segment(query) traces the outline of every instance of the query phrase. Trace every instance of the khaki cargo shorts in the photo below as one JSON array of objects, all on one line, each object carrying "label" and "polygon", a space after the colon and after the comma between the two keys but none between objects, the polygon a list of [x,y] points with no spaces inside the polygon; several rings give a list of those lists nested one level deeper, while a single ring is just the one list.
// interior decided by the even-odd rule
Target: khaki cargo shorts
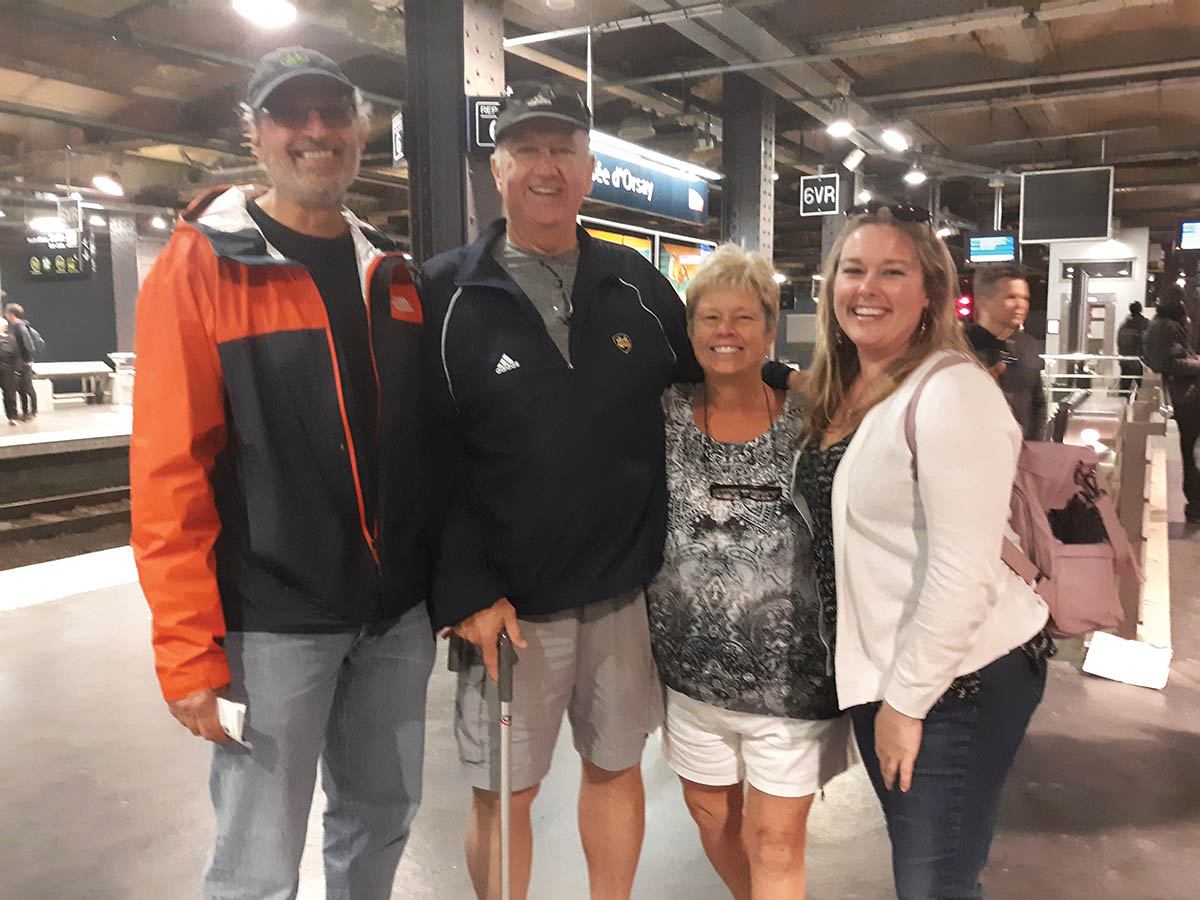
[{"label": "khaki cargo shorts", "polygon": [[[517,650],[518,661],[514,669],[512,716],[512,790],[522,790],[540,783],[547,774],[564,711],[570,721],[575,747],[582,757],[605,771],[621,771],[639,764],[646,738],[663,720],[662,692],[651,653],[644,592],[640,589],[622,596],[554,614],[519,620],[528,648]],[[499,704],[496,685],[489,680],[478,651],[472,664],[459,673],[456,698],[455,735],[468,782],[475,788],[499,790]]]}]

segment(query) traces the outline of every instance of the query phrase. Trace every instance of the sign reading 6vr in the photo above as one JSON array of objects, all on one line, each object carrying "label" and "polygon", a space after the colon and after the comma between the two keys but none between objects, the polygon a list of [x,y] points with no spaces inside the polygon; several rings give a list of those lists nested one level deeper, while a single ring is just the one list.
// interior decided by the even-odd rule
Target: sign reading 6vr
[{"label": "sign reading 6vr", "polygon": [[801,216],[827,215],[839,212],[839,173],[802,177],[800,181],[801,206],[800,210]]}]

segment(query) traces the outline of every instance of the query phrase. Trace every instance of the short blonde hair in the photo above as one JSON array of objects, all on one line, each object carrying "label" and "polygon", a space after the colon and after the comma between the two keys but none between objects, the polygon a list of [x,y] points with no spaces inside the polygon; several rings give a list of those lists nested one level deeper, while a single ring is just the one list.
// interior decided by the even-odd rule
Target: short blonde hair
[{"label": "short blonde hair", "polygon": [[686,290],[686,318],[690,334],[698,303],[705,292],[715,287],[720,287],[743,292],[756,298],[762,307],[767,331],[775,330],[779,319],[780,299],[779,285],[775,282],[773,266],[762,254],[744,249],[733,243],[723,243],[703,258]]}]

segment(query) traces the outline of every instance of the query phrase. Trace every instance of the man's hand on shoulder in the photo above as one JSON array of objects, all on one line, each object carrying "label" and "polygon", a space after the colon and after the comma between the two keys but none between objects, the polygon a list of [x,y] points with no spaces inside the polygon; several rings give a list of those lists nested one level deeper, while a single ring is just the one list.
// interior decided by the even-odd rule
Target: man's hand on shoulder
[{"label": "man's hand on shoulder", "polygon": [[500,632],[506,630],[511,641],[516,647],[523,648],[527,646],[522,635],[515,609],[505,596],[490,606],[477,612],[451,629],[455,634],[480,648],[488,674],[492,681],[498,681],[498,654],[497,643]]},{"label": "man's hand on shoulder", "polygon": [[170,711],[177,720],[195,735],[216,743],[225,743],[231,740],[221,727],[218,716],[217,705],[218,692],[206,688],[194,692],[181,699],[167,702]]}]

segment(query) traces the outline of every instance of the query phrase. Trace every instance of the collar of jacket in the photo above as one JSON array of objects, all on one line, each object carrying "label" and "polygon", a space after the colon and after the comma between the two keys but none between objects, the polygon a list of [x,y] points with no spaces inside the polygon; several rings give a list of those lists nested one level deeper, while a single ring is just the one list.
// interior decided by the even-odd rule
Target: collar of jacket
[{"label": "collar of jacket", "polygon": [[[479,286],[495,288],[513,294],[520,293],[520,289],[494,258],[493,251],[497,243],[505,237],[507,221],[504,217],[495,221],[468,247],[455,279],[457,287]],[[596,240],[578,223],[576,229],[579,251],[579,257],[573,294],[579,292],[580,286],[617,278],[617,274],[598,265]]]},{"label": "collar of jacket", "polygon": [[[267,241],[247,210],[247,202],[263,194],[265,190],[249,185],[235,185],[216,188],[196,199],[181,215],[181,221],[194,227],[209,240],[215,255],[246,265],[297,266],[301,264],[284,256]],[[396,251],[396,245],[384,235],[343,208],[342,214],[352,233],[357,254],[361,257],[371,249],[382,252]]]}]

